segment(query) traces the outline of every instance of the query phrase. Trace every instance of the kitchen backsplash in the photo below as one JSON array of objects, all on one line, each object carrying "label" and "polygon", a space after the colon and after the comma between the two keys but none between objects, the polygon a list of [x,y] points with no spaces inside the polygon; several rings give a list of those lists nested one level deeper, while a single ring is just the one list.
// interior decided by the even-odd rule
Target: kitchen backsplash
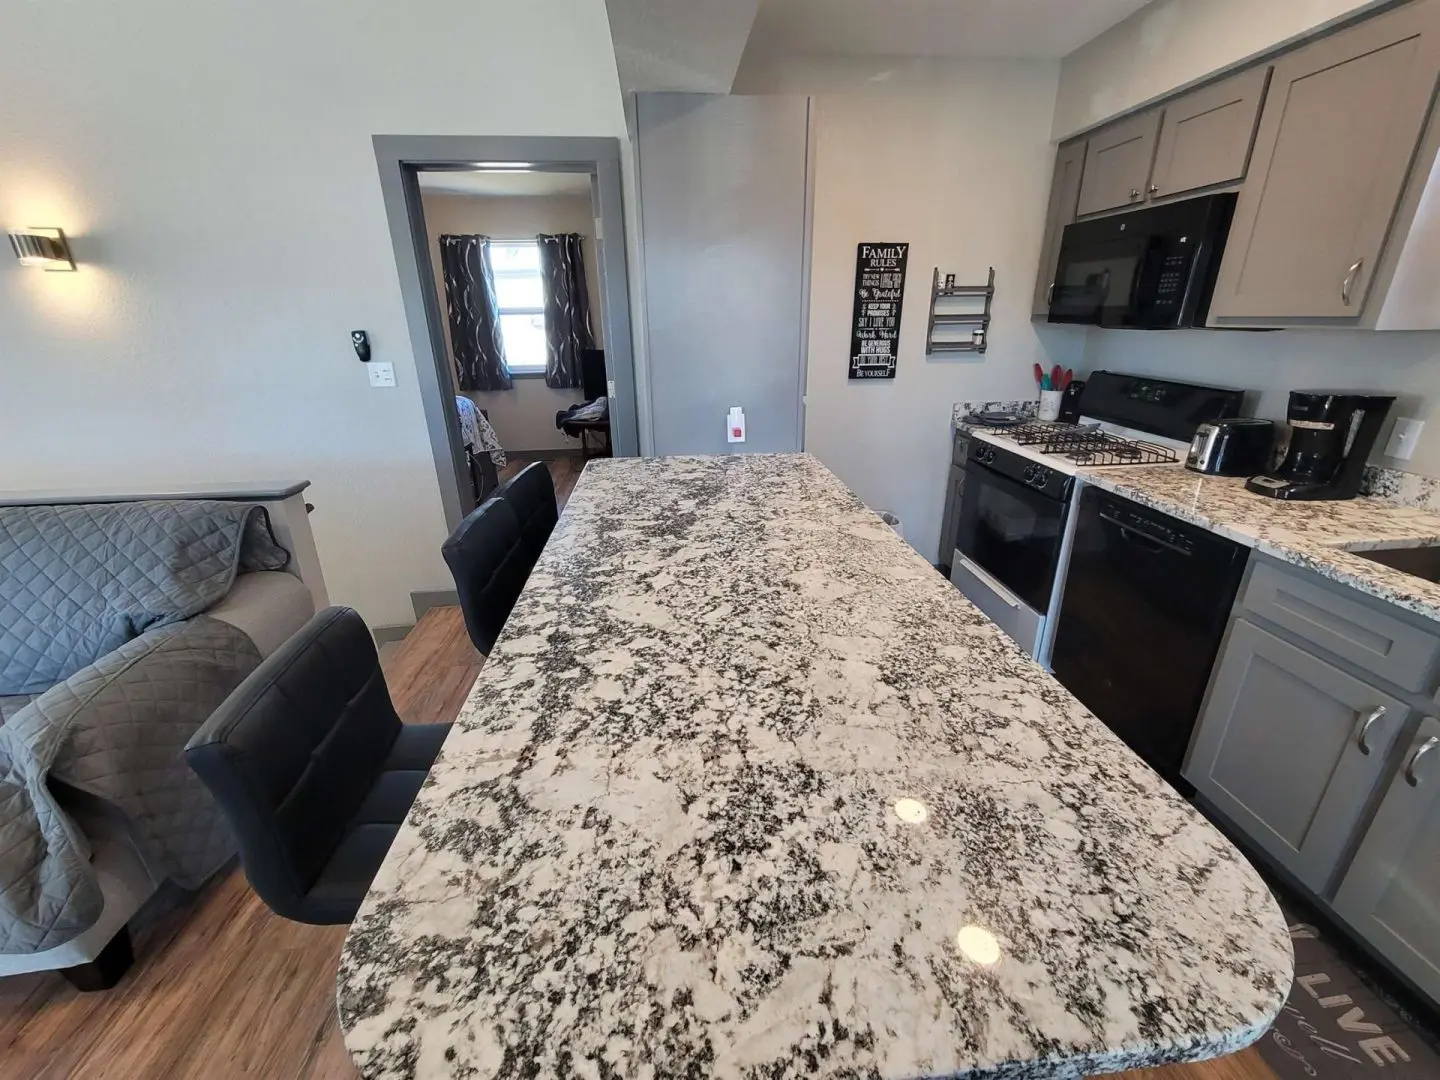
[{"label": "kitchen backsplash", "polygon": [[[1246,413],[1284,423],[1290,390],[1333,386],[1398,395],[1389,415],[1428,421],[1440,406],[1440,332],[1321,330],[1288,330],[1273,332],[1194,330],[1157,333],[1091,329],[1086,336],[1084,372],[1100,369],[1213,385],[1245,388],[1250,395]],[[1376,467],[1399,468],[1411,474],[1440,477],[1440,421],[1439,417],[1422,433],[1408,462],[1382,458],[1378,452],[1370,459]],[[1387,424],[1376,451],[1382,451],[1390,432]],[[1082,378],[1082,366],[1076,366],[1076,378]]]},{"label": "kitchen backsplash", "polygon": [[958,402],[953,406],[952,417],[952,427],[959,427],[963,418],[973,413],[988,412],[1013,413],[1019,415],[1035,415],[1038,410],[1038,403],[1035,399],[1026,401],[1004,401]]},{"label": "kitchen backsplash", "polygon": [[1371,495],[1402,505],[1440,513],[1440,479],[1430,477],[1386,467],[1368,466],[1362,480],[1362,494]]}]

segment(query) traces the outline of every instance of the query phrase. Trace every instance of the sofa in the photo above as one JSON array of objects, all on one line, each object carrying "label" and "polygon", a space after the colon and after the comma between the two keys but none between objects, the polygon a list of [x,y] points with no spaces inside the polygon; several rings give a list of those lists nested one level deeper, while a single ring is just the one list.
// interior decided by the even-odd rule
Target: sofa
[{"label": "sofa", "polygon": [[198,888],[234,856],[235,842],[217,805],[183,761],[183,745],[232,690],[327,602],[298,484],[159,494],[154,498],[0,495],[0,976],[57,969],[81,989],[105,989],[121,977],[132,956],[128,928],[167,883],[186,890]]}]

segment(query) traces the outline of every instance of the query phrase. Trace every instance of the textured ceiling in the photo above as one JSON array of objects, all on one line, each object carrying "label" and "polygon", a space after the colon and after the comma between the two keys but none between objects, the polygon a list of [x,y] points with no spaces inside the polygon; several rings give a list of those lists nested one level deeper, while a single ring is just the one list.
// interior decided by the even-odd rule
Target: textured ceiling
[{"label": "textured ceiling", "polygon": [[753,51],[775,55],[783,54],[1053,59],[1063,57],[1147,4],[1150,0],[762,0],[750,44]]},{"label": "textured ceiling", "polygon": [[620,83],[625,91],[678,91],[727,93],[730,89],[750,35],[759,0],[606,0]]},{"label": "textured ceiling", "polygon": [[422,191],[433,193],[485,196],[512,196],[529,197],[567,195],[588,195],[590,191],[590,177],[589,173],[481,171],[430,171],[418,173],[418,182]]}]

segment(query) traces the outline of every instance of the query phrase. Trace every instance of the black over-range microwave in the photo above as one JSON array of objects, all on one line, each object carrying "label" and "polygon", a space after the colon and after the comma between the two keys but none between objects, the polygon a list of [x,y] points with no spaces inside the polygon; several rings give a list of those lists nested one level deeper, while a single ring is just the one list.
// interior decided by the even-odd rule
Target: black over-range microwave
[{"label": "black over-range microwave", "polygon": [[1072,224],[1064,230],[1056,276],[1050,294],[1048,322],[1118,328],[1165,329],[1204,326],[1237,198],[1234,192],[1201,197]]}]

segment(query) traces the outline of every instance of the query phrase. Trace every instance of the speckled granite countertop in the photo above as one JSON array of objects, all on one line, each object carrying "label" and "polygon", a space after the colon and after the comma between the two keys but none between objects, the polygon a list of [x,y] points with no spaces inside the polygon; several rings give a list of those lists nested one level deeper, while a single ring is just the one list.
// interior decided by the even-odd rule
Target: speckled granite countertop
[{"label": "speckled granite countertop", "polygon": [[1233,847],[810,455],[591,461],[354,924],[341,957],[337,1000],[346,1043],[365,1077],[1067,1077],[1220,1055],[1250,1044],[1271,1024],[1291,985],[1293,960],[1284,920],[1262,881]]},{"label": "speckled granite countertop", "polygon": [[1440,543],[1440,515],[1376,498],[1312,502],[1289,502],[1270,499],[1245,490],[1244,479],[1203,476],[1178,465],[1080,469],[1084,481],[1206,528],[1262,552],[1313,571],[1427,617],[1440,621],[1440,586],[1360,557],[1350,552]]}]

